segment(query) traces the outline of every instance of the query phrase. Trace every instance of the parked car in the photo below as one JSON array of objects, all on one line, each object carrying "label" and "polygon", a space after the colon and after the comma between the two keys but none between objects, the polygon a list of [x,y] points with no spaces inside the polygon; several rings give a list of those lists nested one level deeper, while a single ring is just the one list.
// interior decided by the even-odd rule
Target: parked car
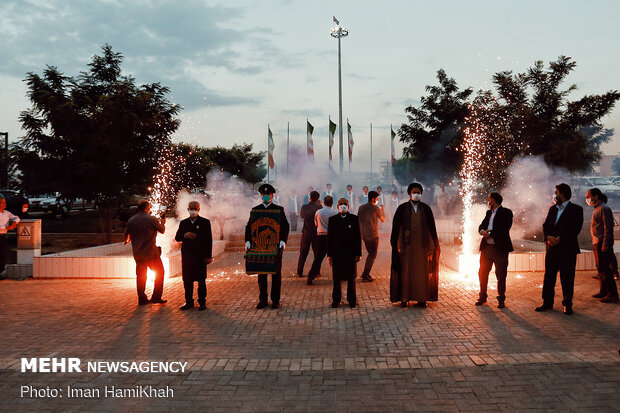
[{"label": "parked car", "polygon": [[586,191],[597,186],[600,190],[610,198],[620,198],[620,186],[612,183],[609,178],[596,176],[583,176],[581,177],[575,177],[573,181],[573,187],[575,194],[580,197],[585,197]]},{"label": "parked car", "polygon": [[23,218],[27,215],[29,208],[29,200],[22,192],[14,190],[0,189],[0,194],[6,199],[7,207],[6,209],[15,215],[20,216],[18,217]]},{"label": "parked car", "polygon": [[29,197],[30,203],[29,211],[32,213],[49,213],[58,216],[65,217],[68,215],[70,208],[67,204],[62,201],[57,193],[52,194],[34,195]]}]

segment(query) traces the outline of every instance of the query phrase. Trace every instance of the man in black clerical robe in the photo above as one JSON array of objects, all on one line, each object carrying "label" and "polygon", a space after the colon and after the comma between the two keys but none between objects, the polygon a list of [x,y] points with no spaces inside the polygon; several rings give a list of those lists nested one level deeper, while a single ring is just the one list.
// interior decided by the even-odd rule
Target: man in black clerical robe
[{"label": "man in black clerical robe", "polygon": [[175,236],[175,240],[182,243],[181,251],[182,255],[182,276],[185,294],[185,304],[179,309],[184,310],[193,308],[194,301],[193,294],[194,282],[198,282],[198,296],[199,310],[202,311],[206,309],[206,296],[207,292],[206,287],[207,265],[212,262],[212,237],[211,224],[209,219],[199,216],[200,204],[196,201],[191,201],[188,205],[188,210],[190,217],[185,219],[180,222],[179,227]]},{"label": "man in black clerical robe", "polygon": [[[268,281],[268,274],[272,274],[272,284],[271,291],[272,309],[280,309],[282,255],[289,235],[290,227],[283,207],[272,203],[276,190],[271,184],[262,184],[258,190],[261,195],[262,203],[253,207],[245,230],[246,272],[248,267],[248,261],[250,257],[250,250],[260,252],[267,252],[264,256],[265,261],[271,262],[270,252],[275,250],[275,264],[272,271],[270,263],[259,271],[253,272],[247,274],[258,274],[259,301],[255,309],[261,309],[267,307],[268,301],[267,285]],[[278,217],[276,221],[266,218],[265,215],[273,215]],[[253,259],[257,259],[256,254],[252,254]]]},{"label": "man in black clerical robe", "polygon": [[357,264],[360,260],[362,255],[361,246],[361,235],[358,217],[348,212],[349,208],[348,200],[342,197],[338,202],[338,214],[329,218],[328,223],[328,232],[327,236],[328,242],[328,262],[332,268],[333,274],[332,309],[338,307],[341,301],[341,281],[347,281],[347,302],[351,308],[355,308],[357,304],[355,284],[355,279],[357,275]]},{"label": "man in black clerical robe", "polygon": [[440,249],[434,217],[430,206],[421,201],[423,189],[422,185],[418,183],[411,183],[408,188],[409,200],[398,207],[394,215],[390,242],[392,247],[392,258],[390,288],[390,297],[392,302],[401,302],[401,306],[407,307],[409,301],[417,301],[417,306],[426,307],[426,301],[438,301],[438,265]]}]

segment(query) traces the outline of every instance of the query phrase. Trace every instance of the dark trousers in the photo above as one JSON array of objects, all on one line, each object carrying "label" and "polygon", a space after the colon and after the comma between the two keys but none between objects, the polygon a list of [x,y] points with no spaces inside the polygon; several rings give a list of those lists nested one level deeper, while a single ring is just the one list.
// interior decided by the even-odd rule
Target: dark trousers
[{"label": "dark trousers", "polygon": [[[357,300],[356,299],[356,294],[355,277],[347,281],[347,302],[351,305],[356,305]],[[336,304],[340,304],[342,297],[341,285],[341,281],[335,278],[334,277],[333,284],[332,299],[332,303]]]},{"label": "dark trousers", "polygon": [[615,298],[618,298],[618,292],[614,277],[612,262],[613,251],[603,251],[601,242],[593,245],[598,269],[598,275],[600,288],[599,295]]},{"label": "dark trousers", "polygon": [[298,261],[297,271],[299,275],[303,274],[304,266],[311,247],[312,247],[313,252],[316,256],[316,237],[317,237],[316,233],[306,234],[308,233],[302,233],[300,244],[300,253]]},{"label": "dark trousers", "polygon": [[312,279],[316,278],[317,275],[319,275],[322,263],[327,253],[327,235],[317,235],[315,243],[316,248],[314,250],[314,259],[308,277]]},{"label": "dark trousers", "polygon": [[545,306],[552,307],[554,302],[555,288],[558,270],[559,271],[563,297],[562,305],[567,307],[572,308],[574,289],[575,272],[577,255],[572,253],[568,254],[564,254],[556,248],[552,247],[547,250],[545,258],[545,269],[542,296]]},{"label": "dark trousers", "polygon": [[140,301],[146,301],[148,299],[145,293],[145,289],[147,277],[147,268],[149,268],[155,272],[154,286],[151,300],[158,300],[162,298],[164,279],[164,268],[160,257],[149,260],[141,261],[136,261],[137,289],[138,297]]},{"label": "dark trousers", "polygon": [[288,215],[290,223],[290,230],[292,231],[296,231],[297,229],[297,227],[298,215],[292,212],[289,212],[289,215]]},{"label": "dark trousers", "polygon": [[487,244],[482,248],[480,256],[479,278],[480,286],[479,300],[486,302],[487,298],[487,290],[489,274],[494,264],[495,266],[495,272],[497,279],[497,283],[498,301],[503,303],[505,299],[508,259],[509,253],[501,251],[494,245]]},{"label": "dark trousers", "polygon": [[[272,275],[271,295],[271,299],[273,304],[279,304],[280,300],[281,290],[281,276],[282,254],[281,250],[278,254],[276,269],[276,273]],[[259,302],[266,304],[268,301],[268,274],[258,274],[259,298]]]},{"label": "dark trousers", "polygon": [[4,234],[0,234],[0,272],[4,271],[6,266],[7,259],[8,253],[8,247],[6,241],[6,237]]},{"label": "dark trousers", "polygon": [[198,282],[198,287],[197,291],[198,295],[198,303],[202,305],[206,304],[206,296],[207,292],[206,283],[206,278],[201,280],[189,280],[183,279],[183,282],[185,294],[185,304],[192,305],[194,301],[193,298],[194,282]]},{"label": "dark trousers", "polygon": [[363,239],[368,254],[366,258],[364,269],[361,278],[367,278],[370,274],[373,265],[377,256],[378,247],[379,243],[379,238],[372,239]]}]

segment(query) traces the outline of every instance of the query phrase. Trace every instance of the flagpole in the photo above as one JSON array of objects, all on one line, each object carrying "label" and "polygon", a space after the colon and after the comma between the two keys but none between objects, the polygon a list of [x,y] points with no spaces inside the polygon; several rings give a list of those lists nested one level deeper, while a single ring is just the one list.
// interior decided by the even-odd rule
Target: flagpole
[{"label": "flagpole", "polygon": [[390,154],[388,166],[388,180],[389,178],[390,191],[392,191],[393,184],[392,175],[393,171],[392,156],[392,144],[393,146],[392,139],[392,124],[390,124]]},{"label": "flagpole", "polygon": [[331,152],[331,139],[330,141],[331,135],[330,128],[331,122],[331,118],[329,114],[328,117],[328,163],[331,167],[331,160],[330,156]]},{"label": "flagpole", "polygon": [[372,121],[370,124],[370,164],[371,182],[371,186],[374,185],[373,168],[373,146],[372,127]]},{"label": "flagpole", "polygon": [[341,38],[346,37],[350,32],[346,29],[340,27],[339,22],[334,15],[333,20],[335,24],[336,22],[337,27],[333,29],[330,33],[331,36],[338,39],[338,78],[339,100],[339,155],[340,159],[339,166],[339,172],[341,176],[343,172],[343,144],[342,99],[342,87],[341,64]]},{"label": "flagpole", "polygon": [[270,178],[270,173],[269,156],[269,151],[270,153],[269,144],[269,134],[270,126],[268,123],[268,149],[267,153],[268,157],[267,167],[268,171],[267,176],[267,182],[269,182]]},{"label": "flagpole", "polygon": [[351,160],[352,156],[350,144],[350,140],[349,133],[350,133],[349,126],[350,128],[348,117],[347,120],[347,132],[348,142],[349,158],[348,156],[349,162],[348,161],[349,169],[349,178],[351,175]]},{"label": "flagpole", "polygon": [[288,175],[289,172],[289,153],[290,135],[290,122],[287,122],[287,166],[286,171]]}]

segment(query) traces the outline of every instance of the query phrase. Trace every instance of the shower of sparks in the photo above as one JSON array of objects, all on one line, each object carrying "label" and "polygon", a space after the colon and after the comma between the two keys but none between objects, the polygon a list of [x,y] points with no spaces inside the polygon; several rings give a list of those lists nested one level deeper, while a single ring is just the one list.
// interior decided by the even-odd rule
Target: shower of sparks
[{"label": "shower of sparks", "polygon": [[176,159],[173,155],[173,148],[169,146],[163,150],[158,162],[158,171],[154,178],[154,183],[150,193],[150,199],[152,215],[160,217],[159,216],[167,209],[169,200],[175,196],[173,188],[171,184],[173,178],[175,161]]},{"label": "shower of sparks", "polygon": [[462,221],[463,225],[462,244],[462,252],[459,258],[459,273],[466,278],[475,276],[479,265],[479,256],[476,252],[476,241],[480,238],[477,231],[478,223],[473,222],[472,208],[476,200],[483,200],[487,188],[499,189],[507,180],[506,171],[515,155],[522,149],[518,139],[511,134],[509,122],[502,114],[496,101],[490,92],[481,92],[479,96],[469,107],[470,116],[465,119],[464,140],[459,150],[463,153],[463,164],[459,174],[462,181],[461,194],[464,206]]}]

